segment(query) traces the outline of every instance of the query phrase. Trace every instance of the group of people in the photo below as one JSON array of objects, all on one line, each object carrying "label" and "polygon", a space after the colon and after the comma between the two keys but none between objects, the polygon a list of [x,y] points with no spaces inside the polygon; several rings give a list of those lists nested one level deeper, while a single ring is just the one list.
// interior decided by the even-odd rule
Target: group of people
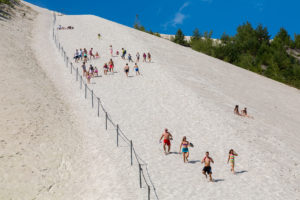
[{"label": "group of people", "polygon": [[87,63],[83,62],[82,67],[81,65],[83,72],[83,76],[86,77],[88,85],[89,83],[90,85],[90,82],[91,78],[96,77],[98,77],[98,72],[99,74],[98,68],[96,66],[92,66],[91,63],[89,69],[87,69],[86,64]]},{"label": "group of people", "polygon": [[[151,63],[151,55],[149,51],[146,55],[146,53],[143,53],[143,62],[147,62]],[[127,50],[123,48],[121,50],[122,52],[121,57],[124,61],[126,58]],[[127,58],[128,62],[134,62],[131,54],[129,52]],[[136,58],[135,62],[139,62],[140,60],[140,54],[138,51],[136,54]],[[110,45],[110,50],[111,56],[113,56],[113,52],[112,45]],[[118,56],[119,55],[119,51],[116,51],[116,55]]]},{"label": "group of people", "polygon": [[74,57],[74,59],[77,64],[80,60],[86,63],[88,60],[100,58],[99,54],[97,51],[94,55],[93,50],[93,49],[92,47],[89,51],[89,53],[86,48],[80,49],[82,48],[78,49],[80,50],[76,49],[73,59]]},{"label": "group of people", "polygon": [[243,110],[242,109],[240,113],[239,109],[239,105],[236,105],[234,109],[234,114],[237,114],[235,115],[246,117],[253,118],[253,117],[248,115],[246,106]]},{"label": "group of people", "polygon": [[60,25],[57,27],[57,30],[67,30],[74,29],[74,27],[72,26],[62,27],[64,26]]},{"label": "group of people", "polygon": [[[206,179],[208,174],[209,177],[209,181],[213,181],[212,176],[211,163],[214,163],[214,160],[209,156],[209,152],[207,150],[204,157],[201,161],[202,165],[204,162],[204,167],[201,172],[205,175]],[[188,162],[189,152],[189,147],[194,147],[194,146],[191,142],[187,141],[187,140],[186,136],[184,136],[180,144],[179,151],[179,153],[182,153],[183,157],[183,161],[184,163]],[[170,153],[171,144],[171,140],[173,140],[172,134],[168,131],[167,127],[164,132],[162,134],[159,141],[161,143],[162,138],[163,140],[163,146],[164,152],[166,155]],[[235,173],[234,169],[235,163],[235,156],[239,156],[238,155],[233,149],[230,149],[228,157],[227,164],[230,163],[231,167],[231,173]],[[166,151],[166,147],[167,145],[168,149]]]}]

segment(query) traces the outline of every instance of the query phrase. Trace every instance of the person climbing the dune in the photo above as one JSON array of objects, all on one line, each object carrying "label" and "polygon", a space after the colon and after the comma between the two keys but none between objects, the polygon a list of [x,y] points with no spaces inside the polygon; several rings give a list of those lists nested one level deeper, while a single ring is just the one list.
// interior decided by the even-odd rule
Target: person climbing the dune
[{"label": "person climbing the dune", "polygon": [[228,158],[227,165],[230,161],[231,169],[231,171],[234,175],[235,173],[234,169],[235,163],[235,156],[239,156],[238,155],[233,149],[230,149]]},{"label": "person climbing the dune", "polygon": [[181,153],[182,151],[183,155],[183,159],[184,163],[188,162],[189,153],[189,149],[188,148],[190,145],[189,141],[186,140],[186,136],[184,136],[180,145],[180,148],[179,153]]},{"label": "person climbing the dune", "polygon": [[134,70],[136,73],[136,75],[140,75],[139,68],[136,62],[134,66]]},{"label": "person climbing the dune", "polygon": [[[171,144],[170,140],[174,139],[173,138],[173,137],[170,132],[169,133],[167,128],[165,128],[165,130],[163,134],[162,134],[160,139],[159,142],[161,143],[162,138],[164,138],[163,145],[164,153],[167,154],[170,152]],[[168,150],[166,153],[166,144],[168,146]]]},{"label": "person climbing the dune", "polygon": [[129,69],[128,63],[127,62],[124,68],[124,71],[127,77],[128,77]]},{"label": "person climbing the dune", "polygon": [[100,40],[101,36],[100,32],[99,34],[98,32],[98,40]]},{"label": "person climbing the dune", "polygon": [[210,164],[211,162],[214,163],[213,159],[209,156],[209,152],[206,152],[206,154],[204,158],[203,158],[201,162],[203,164],[204,162],[204,167],[202,171],[202,172],[206,177],[207,179],[207,175],[208,173],[211,183],[212,181],[212,177],[211,175],[212,173]]},{"label": "person climbing the dune", "polygon": [[137,52],[136,57],[136,62],[139,62],[140,56],[139,52]]},{"label": "person climbing the dune", "polygon": [[246,106],[241,112],[241,114],[239,115],[246,117],[254,119],[253,118],[253,117],[248,115]]},{"label": "person climbing the dune", "polygon": [[234,109],[234,114],[241,116],[240,112],[239,111],[239,106],[237,104]]}]

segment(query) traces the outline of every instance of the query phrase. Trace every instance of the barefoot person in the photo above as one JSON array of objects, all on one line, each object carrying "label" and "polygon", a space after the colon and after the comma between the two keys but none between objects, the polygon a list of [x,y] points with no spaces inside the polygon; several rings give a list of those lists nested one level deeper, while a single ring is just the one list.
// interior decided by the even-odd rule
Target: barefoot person
[{"label": "barefoot person", "polygon": [[240,117],[241,114],[239,112],[239,106],[237,104],[234,109],[234,114],[239,115]]},{"label": "barefoot person", "polygon": [[139,62],[140,56],[139,52],[137,52],[136,57],[136,62]]},{"label": "barefoot person", "polygon": [[246,106],[241,112],[241,114],[239,115],[246,117],[252,118],[253,120],[253,117],[248,115]]},{"label": "barefoot person", "polygon": [[138,63],[135,63],[134,70],[136,73],[136,75],[140,75],[139,68],[137,64]]},{"label": "barefoot person", "polygon": [[81,65],[83,72],[83,76],[86,76],[86,71],[87,73],[85,62],[83,62],[82,67]]},{"label": "barefoot person", "polygon": [[212,175],[211,177],[212,171],[211,173],[211,168],[210,164],[211,162],[214,163],[213,159],[209,156],[209,152],[206,152],[206,154],[204,158],[202,159],[201,163],[204,163],[205,166],[204,167],[202,171],[202,172],[206,177],[207,179],[207,173],[209,176],[211,182],[212,180]]},{"label": "barefoot person", "polygon": [[[162,135],[160,139],[160,144],[163,137],[164,139],[163,143],[163,147],[165,154],[166,154],[170,152],[170,149],[171,145],[170,140],[172,140],[173,136],[172,137],[171,133],[169,133],[167,128],[166,128],[164,133]],[[168,150],[166,153],[166,144],[168,146]]]},{"label": "barefoot person", "polygon": [[127,62],[124,68],[124,71],[127,77],[128,77],[129,69],[128,63]]},{"label": "barefoot person", "polygon": [[231,168],[231,172],[234,174],[235,173],[234,169],[235,163],[235,156],[239,156],[238,155],[233,149],[230,149],[228,158],[227,165],[230,161]]},{"label": "barefoot person", "polygon": [[180,148],[179,153],[181,153],[182,151],[183,155],[183,159],[184,163],[187,162],[188,162],[189,153],[189,149],[188,148],[190,144],[186,139],[186,136],[184,136],[180,145]]}]

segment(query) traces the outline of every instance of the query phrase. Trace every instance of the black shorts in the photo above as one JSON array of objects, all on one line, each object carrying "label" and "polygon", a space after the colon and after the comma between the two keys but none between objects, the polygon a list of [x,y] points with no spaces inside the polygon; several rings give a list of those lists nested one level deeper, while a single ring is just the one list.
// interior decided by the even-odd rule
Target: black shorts
[{"label": "black shorts", "polygon": [[130,70],[125,70],[125,73],[128,73],[129,71]]},{"label": "black shorts", "polygon": [[206,166],[203,168],[203,172],[207,173],[208,174],[212,174],[211,169],[211,167],[210,166]]}]

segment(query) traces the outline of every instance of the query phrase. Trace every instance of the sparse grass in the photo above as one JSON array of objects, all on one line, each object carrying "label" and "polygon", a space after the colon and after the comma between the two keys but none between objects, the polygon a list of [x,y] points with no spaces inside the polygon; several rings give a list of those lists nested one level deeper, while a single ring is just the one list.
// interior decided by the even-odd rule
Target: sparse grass
[{"label": "sparse grass", "polygon": [[6,4],[11,6],[12,4],[10,0],[0,0],[0,4]]}]

